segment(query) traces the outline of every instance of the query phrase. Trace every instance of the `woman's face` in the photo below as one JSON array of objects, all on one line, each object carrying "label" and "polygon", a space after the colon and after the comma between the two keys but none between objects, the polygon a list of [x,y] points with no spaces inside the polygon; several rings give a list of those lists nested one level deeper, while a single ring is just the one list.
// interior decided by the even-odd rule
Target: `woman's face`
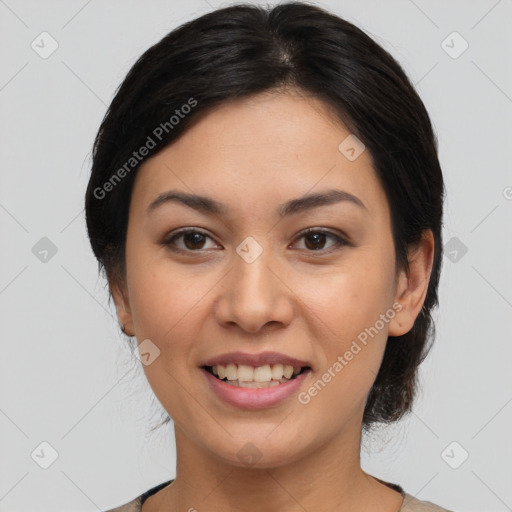
[{"label": "woman's face", "polygon": [[[177,141],[143,164],[137,175],[132,193],[126,247],[127,285],[123,296],[113,289],[120,319],[141,344],[143,367],[153,391],[174,421],[177,429],[198,451],[230,464],[269,467],[290,463],[333,443],[358,440],[365,401],[379,369],[388,335],[398,335],[408,331],[412,321],[397,302],[405,288],[396,274],[389,205],[372,166],[371,157],[319,100],[288,93],[271,93],[223,105],[199,121]],[[242,387],[222,382],[202,367],[209,362],[223,362],[229,377],[242,383]],[[310,368],[288,382],[275,383],[287,370],[279,364]],[[161,194],[204,195],[206,201],[169,199],[150,206]],[[247,382],[263,381],[262,389],[253,389]],[[196,233],[177,234],[186,227]],[[319,198],[301,201],[319,193]],[[275,382],[269,387],[270,374]]]}]

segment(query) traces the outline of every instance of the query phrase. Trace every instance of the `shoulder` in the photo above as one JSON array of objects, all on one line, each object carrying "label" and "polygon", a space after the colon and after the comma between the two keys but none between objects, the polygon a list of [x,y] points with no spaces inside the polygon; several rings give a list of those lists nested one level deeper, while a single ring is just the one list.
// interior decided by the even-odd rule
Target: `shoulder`
[{"label": "shoulder", "polygon": [[452,512],[431,502],[427,501],[422,501],[407,493],[403,493],[404,497],[403,505],[398,512]]},{"label": "shoulder", "polygon": [[376,477],[372,477],[381,483],[393,489],[401,494],[403,498],[403,502],[401,507],[398,512],[453,512],[435,504],[429,501],[422,501],[407,493],[404,490],[400,485],[388,482]]},{"label": "shoulder", "polygon": [[142,504],[146,501],[146,499],[152,496],[172,482],[174,481],[172,479],[162,483],[148,490],[141,495],[131,501],[113,509],[108,509],[110,510],[104,512],[141,512],[142,508]]},{"label": "shoulder", "polygon": [[[399,512],[452,512],[431,502],[419,500],[413,496],[405,492],[397,486],[404,498],[402,507],[400,508]],[[145,492],[144,494],[125,504],[104,512],[141,512],[142,508],[142,504],[146,499],[171,482],[172,481],[165,482]]]},{"label": "shoulder", "polygon": [[140,496],[135,499],[125,504],[110,510],[104,512],[140,512],[142,508],[141,500]]}]

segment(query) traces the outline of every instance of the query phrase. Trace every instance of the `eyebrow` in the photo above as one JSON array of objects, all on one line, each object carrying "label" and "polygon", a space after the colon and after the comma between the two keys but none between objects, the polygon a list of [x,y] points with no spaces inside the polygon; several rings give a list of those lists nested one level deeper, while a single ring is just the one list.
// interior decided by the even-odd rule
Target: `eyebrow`
[{"label": "eyebrow", "polygon": [[[277,212],[280,217],[284,217],[292,215],[308,210],[344,201],[354,204],[363,209],[368,210],[364,203],[356,196],[348,192],[336,189],[331,189],[324,192],[306,195],[295,199],[290,200],[278,206]],[[227,206],[209,197],[196,194],[192,194],[174,190],[170,190],[159,195],[151,202],[146,211],[150,213],[164,204],[175,202],[183,204],[193,209],[202,213],[216,215],[226,215],[231,211]]]}]

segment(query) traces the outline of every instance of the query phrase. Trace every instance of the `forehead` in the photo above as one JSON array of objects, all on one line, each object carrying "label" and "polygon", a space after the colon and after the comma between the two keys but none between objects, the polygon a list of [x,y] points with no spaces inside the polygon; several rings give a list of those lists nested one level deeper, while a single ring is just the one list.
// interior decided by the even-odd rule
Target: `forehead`
[{"label": "forehead", "polygon": [[245,208],[268,206],[313,192],[335,187],[361,198],[371,212],[376,213],[386,207],[386,200],[374,170],[371,155],[365,149],[355,158],[347,158],[347,146],[354,146],[359,153],[361,148],[352,134],[334,115],[328,105],[315,98],[293,93],[267,93],[223,104],[200,119],[177,140],[144,163],[138,171],[133,192],[133,201],[140,207],[147,207],[157,195],[168,189],[180,189],[186,192],[213,196],[221,202]]}]

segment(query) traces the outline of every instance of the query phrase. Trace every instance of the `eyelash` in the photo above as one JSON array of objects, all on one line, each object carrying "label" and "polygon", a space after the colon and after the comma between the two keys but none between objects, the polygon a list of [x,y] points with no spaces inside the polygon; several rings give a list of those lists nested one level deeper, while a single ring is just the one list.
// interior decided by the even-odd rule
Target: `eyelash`
[{"label": "eyelash", "polygon": [[[320,249],[314,250],[303,249],[305,250],[313,255],[314,254],[322,253],[323,254],[332,252],[333,250],[337,250],[344,246],[350,245],[350,243],[343,237],[332,232],[317,228],[308,228],[300,233],[296,240],[307,236],[313,233],[325,235],[333,239],[335,243],[330,249]],[[207,238],[211,238],[208,234],[196,228],[185,228],[165,238],[161,243],[164,246],[175,252],[182,253],[201,252],[204,249],[199,249],[195,250],[191,249],[183,249],[173,246],[175,240],[187,234],[192,233],[200,234]]]}]

